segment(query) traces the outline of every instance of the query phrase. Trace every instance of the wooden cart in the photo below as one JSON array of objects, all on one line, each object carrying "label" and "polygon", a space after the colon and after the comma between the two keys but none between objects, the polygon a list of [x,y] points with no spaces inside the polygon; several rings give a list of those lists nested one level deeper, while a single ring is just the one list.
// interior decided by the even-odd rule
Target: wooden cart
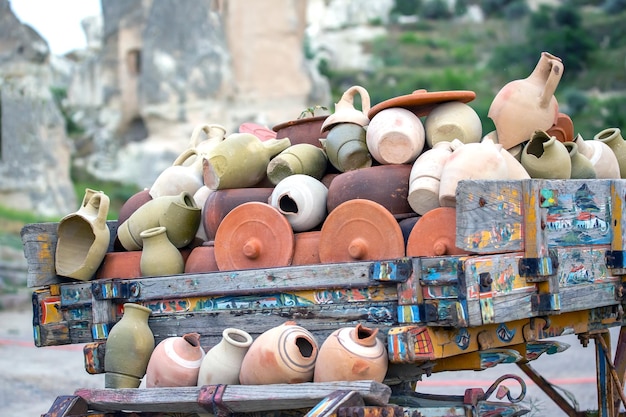
[{"label": "wooden cart", "polygon": [[[464,415],[469,416],[522,415],[529,411],[519,404],[526,390],[522,378],[504,374],[486,391],[469,387],[463,395],[428,395],[415,392],[414,382],[434,372],[485,369],[501,363],[514,363],[546,392],[568,416],[582,415],[530,366],[530,362],[541,355],[561,352],[565,347],[557,340],[548,339],[574,333],[585,343],[592,338],[596,349],[598,376],[598,416],[615,416],[625,399],[623,387],[626,370],[626,335],[623,315],[625,216],[626,180],[530,180],[516,181],[462,181],[457,189],[456,246],[472,254],[459,256],[407,257],[398,259],[189,274],[145,278],[137,277],[72,281],[56,275],[54,265],[57,223],[31,224],[22,229],[22,237],[29,268],[28,285],[33,288],[34,337],[37,347],[83,343],[86,372],[102,373],[107,333],[121,316],[123,303],[135,302],[151,308],[149,323],[156,341],[190,332],[200,332],[202,346],[210,347],[219,342],[224,328],[238,326],[254,336],[292,319],[322,341],[337,328],[362,323],[379,329],[388,349],[389,369],[384,383],[370,381],[254,386],[242,385],[139,389],[80,389],[55,401],[46,416],[151,416],[211,414],[219,415],[396,416],[423,416]],[[609,327],[622,327],[615,357],[612,361]],[[515,398],[502,385],[507,381],[521,386],[521,394]],[[116,232],[116,222],[108,222],[113,238]]]}]

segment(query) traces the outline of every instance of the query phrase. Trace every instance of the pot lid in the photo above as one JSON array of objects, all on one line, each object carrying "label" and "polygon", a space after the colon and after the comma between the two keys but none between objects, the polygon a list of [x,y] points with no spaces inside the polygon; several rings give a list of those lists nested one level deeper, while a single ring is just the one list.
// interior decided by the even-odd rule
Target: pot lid
[{"label": "pot lid", "polygon": [[460,249],[455,246],[456,238],[456,209],[452,207],[438,207],[427,212],[417,220],[410,233],[407,242],[406,251],[406,255],[412,257],[429,256],[458,255],[469,254],[469,252]]},{"label": "pot lid", "polygon": [[404,108],[412,112],[419,117],[426,116],[438,105],[445,102],[456,101],[467,103],[475,99],[476,93],[472,91],[461,90],[430,92],[424,89],[419,89],[408,95],[398,96],[379,103],[371,108],[367,114],[370,120],[378,113],[386,108],[399,107]]}]

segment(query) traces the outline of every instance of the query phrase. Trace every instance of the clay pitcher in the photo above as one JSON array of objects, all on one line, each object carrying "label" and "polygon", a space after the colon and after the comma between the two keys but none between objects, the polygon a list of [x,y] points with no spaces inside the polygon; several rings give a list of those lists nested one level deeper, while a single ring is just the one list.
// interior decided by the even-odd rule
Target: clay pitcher
[{"label": "clay pitcher", "polygon": [[424,148],[425,140],[425,134],[424,127],[420,119],[412,112],[403,108],[395,107],[382,110],[373,117],[368,126],[366,134],[366,140],[367,146],[373,158],[381,164],[402,164],[413,163]]},{"label": "clay pitcher", "polygon": [[313,335],[308,331],[294,322],[289,321],[281,325],[265,331],[254,340],[243,360],[239,377],[241,384],[248,385],[281,384],[287,384],[309,382],[313,380],[314,369],[318,351],[318,345]]},{"label": "clay pitcher", "polygon": [[269,163],[267,169],[267,176],[271,183],[275,185],[288,176],[298,174],[304,174],[319,180],[323,177],[327,170],[328,160],[326,154],[321,148],[311,144],[303,143],[293,145],[283,151],[272,159]]},{"label": "clay pitcher", "polygon": [[[172,165],[161,172],[149,189],[149,193],[152,198],[156,198],[162,196],[178,195],[182,192],[187,192],[193,195],[203,184],[201,161],[197,160],[197,152],[193,149],[187,149],[178,156]],[[195,161],[190,165],[184,165],[186,161],[193,159]]]},{"label": "clay pitcher", "polygon": [[107,252],[110,241],[110,232],[106,221],[109,208],[109,198],[106,194],[87,188],[80,208],[74,213],[68,214],[60,220],[57,231],[58,238],[55,255],[55,268],[58,275],[86,281],[91,279],[102,262]]},{"label": "clay pitcher", "polygon": [[220,384],[240,384],[239,376],[244,358],[253,341],[252,335],[240,329],[232,328],[227,328],[222,333],[222,340],[208,351],[201,364],[197,382],[197,386]]},{"label": "clay pitcher", "polygon": [[319,351],[314,373],[314,382],[348,381],[365,380],[373,380],[383,383],[388,367],[388,360],[387,351],[382,341],[377,339],[378,330],[366,327],[359,323],[354,327],[346,327],[335,330],[322,344]]},{"label": "clay pitcher", "polygon": [[205,354],[200,344],[200,334],[194,332],[178,336],[169,337],[161,341],[156,347],[152,353],[147,366],[145,378],[147,388],[162,387],[177,387],[196,386],[200,367]]},{"label": "clay pitcher", "polygon": [[578,151],[578,145],[574,142],[569,142],[562,142],[568,151],[570,156],[571,164],[571,172],[570,179],[596,179],[596,172],[590,160]]},{"label": "clay pitcher", "polygon": [[125,303],[123,316],[112,328],[107,338],[104,357],[105,379],[105,388],[138,388],[146,372],[147,366],[155,346],[154,336],[148,324],[148,319],[151,313],[149,308],[133,303]]},{"label": "clay pitcher", "polygon": [[413,164],[410,173],[408,194],[407,201],[415,213],[422,215],[435,208],[439,207],[439,192],[441,175],[448,157],[452,154],[451,142],[443,141],[436,142],[434,147],[422,153]]},{"label": "clay pitcher", "polygon": [[189,144],[189,148],[194,149],[200,157],[207,154],[218,144],[224,140],[226,131],[224,126],[217,124],[202,124],[195,127],[192,133]]},{"label": "clay pitcher", "polygon": [[151,276],[171,275],[183,273],[185,265],[183,257],[181,253],[170,241],[167,236],[167,230],[162,225],[142,231],[140,234],[142,241],[142,253],[140,261],[140,269],[142,277]]},{"label": "clay pitcher", "polygon": [[426,137],[426,142],[431,149],[435,144],[441,141],[451,142],[452,140],[457,139],[464,143],[480,142],[482,135],[482,126],[480,118],[474,109],[467,104],[459,101],[452,101],[437,105],[428,115],[426,118],[424,126]]},{"label": "clay pitcher", "polygon": [[328,190],[322,182],[310,176],[301,174],[298,174],[289,176],[277,184],[268,201],[269,204],[274,207],[287,218],[294,232],[310,231],[322,223],[326,216],[327,212],[327,202]]},{"label": "clay pitcher", "polygon": [[563,73],[563,65],[561,59],[547,52],[543,52],[533,72],[526,78],[509,82],[498,92],[491,104],[488,115],[493,121],[495,125],[499,142],[506,150],[530,139],[536,130],[547,130],[555,124],[559,113],[558,104],[554,94]]},{"label": "clay pitcher", "polygon": [[550,136],[544,131],[536,131],[524,147],[521,159],[522,166],[526,169],[531,178],[554,179],[569,179],[571,176],[571,161],[569,152],[563,143],[557,140],[554,136]]},{"label": "clay pitcher", "polygon": [[578,147],[578,151],[590,160],[596,173],[596,177],[599,179],[621,179],[619,163],[613,151],[607,144],[600,140],[585,140],[579,133],[574,140]]},{"label": "clay pitcher", "polygon": [[204,184],[212,190],[252,187],[261,182],[266,176],[266,172],[270,159],[291,145],[289,138],[261,140],[252,134],[246,133],[235,133],[230,135],[223,141],[216,145],[209,154],[203,158],[203,166]]},{"label": "clay pitcher", "polygon": [[367,168],[372,166],[372,157],[367,146],[366,137],[366,130],[360,125],[353,123],[340,123],[333,126],[329,131],[326,139],[320,139],[324,150],[325,150],[331,165],[341,172],[345,172],[362,168]]},{"label": "clay pitcher", "polygon": [[620,170],[620,178],[626,178],[626,143],[621,134],[621,130],[618,128],[607,128],[594,135],[594,139],[602,142],[609,146],[615,155],[617,159]]},{"label": "clay pitcher", "polygon": [[[335,105],[335,112],[326,118],[323,123],[321,128],[321,132],[327,132],[335,126],[341,123],[352,123],[363,127],[368,125],[370,121],[367,115],[370,109],[370,97],[368,91],[364,88],[360,86],[352,86],[345,91],[339,101]],[[361,97],[361,110],[356,109],[354,105],[354,99],[357,94]]]}]

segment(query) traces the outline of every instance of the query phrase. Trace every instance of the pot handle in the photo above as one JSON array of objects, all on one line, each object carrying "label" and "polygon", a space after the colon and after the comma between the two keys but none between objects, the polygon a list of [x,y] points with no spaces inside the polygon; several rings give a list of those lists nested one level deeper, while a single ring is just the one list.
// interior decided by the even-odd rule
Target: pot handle
[{"label": "pot handle", "polygon": [[91,197],[86,208],[97,213],[94,223],[99,228],[103,228],[106,226],[106,222],[109,210],[110,200],[108,196],[102,192],[97,192],[91,196]]},{"label": "pot handle", "polygon": [[222,125],[216,124],[202,124],[195,127],[192,133],[189,144],[190,147],[195,147],[204,139],[201,139],[201,134],[203,131],[208,141],[215,138],[220,138],[221,141],[224,137],[226,130]]},{"label": "pot handle", "polygon": [[562,76],[564,68],[562,62],[557,59],[549,59],[550,70],[543,91],[540,98],[540,106],[543,108],[547,108],[554,94]]},{"label": "pot handle", "polygon": [[368,91],[364,87],[356,85],[358,86],[353,86],[346,90],[342,96],[341,102],[354,108],[354,96],[358,93],[361,99],[361,112],[367,115],[370,109],[370,97]]},{"label": "pot handle", "polygon": [[197,156],[197,152],[194,148],[189,148],[184,151],[177,157],[173,163],[173,166],[181,165],[188,159],[193,156]]}]

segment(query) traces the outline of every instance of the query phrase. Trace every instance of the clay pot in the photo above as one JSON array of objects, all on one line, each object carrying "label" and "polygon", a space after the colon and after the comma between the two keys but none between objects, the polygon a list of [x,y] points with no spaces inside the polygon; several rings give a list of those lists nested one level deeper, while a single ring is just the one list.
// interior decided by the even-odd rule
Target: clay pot
[{"label": "clay pot", "polygon": [[480,179],[485,180],[508,179],[508,168],[507,161],[501,152],[502,147],[489,140],[484,140],[479,143],[472,143],[464,144],[457,140],[450,143],[453,149],[452,154],[448,157],[441,175],[440,183],[439,204],[443,207],[456,207],[456,189],[459,181],[466,179]]},{"label": "clay pot", "polygon": [[119,210],[118,217],[118,225],[122,223],[129,218],[131,214],[135,212],[138,208],[152,199],[149,192],[149,189],[145,189],[136,193],[126,200]]},{"label": "clay pot", "polygon": [[203,211],[202,223],[208,240],[214,240],[218,228],[224,217],[233,209],[244,203],[253,201],[267,203],[274,188],[264,187],[266,188],[247,188],[220,190],[216,190],[207,197]]},{"label": "clay pot", "polygon": [[594,139],[602,142],[609,146],[615,155],[620,169],[620,178],[626,178],[626,143],[621,134],[621,130],[618,128],[607,128],[594,135]]},{"label": "clay pot", "polygon": [[319,180],[323,177],[326,171],[328,162],[326,154],[321,148],[308,144],[299,144],[291,146],[273,158],[269,163],[267,169],[267,176],[273,185],[277,184],[282,180],[291,175],[300,174],[307,175]]},{"label": "clay pot", "polygon": [[574,141],[578,147],[578,151],[589,159],[596,173],[596,178],[601,179],[620,179],[620,168],[617,158],[611,148],[606,144],[599,140],[585,140],[581,135],[577,135]]},{"label": "clay pot", "polygon": [[566,147],[554,137],[548,136],[545,131],[536,131],[524,148],[521,160],[523,166],[532,178],[557,179],[569,179],[571,175],[571,161],[569,153]]},{"label": "clay pot", "polygon": [[354,327],[346,327],[335,330],[323,343],[320,347],[314,373],[314,382],[350,381],[365,380],[373,380],[383,383],[388,367],[388,360],[387,351],[382,341],[377,339],[378,329],[369,328],[359,323]]},{"label": "clay pot", "polygon": [[106,221],[109,208],[109,198],[106,194],[87,188],[80,208],[75,212],[64,216],[59,222],[57,229],[58,238],[55,253],[55,268],[58,275],[85,281],[92,279],[107,252],[110,241],[110,232]]},{"label": "clay pot", "polygon": [[306,117],[285,122],[274,126],[273,129],[276,133],[276,139],[289,138],[292,144],[292,145],[305,143],[313,145],[319,148],[323,148],[319,138],[326,138],[328,132],[326,131],[322,132],[322,126],[328,115],[322,116]]},{"label": "clay pot", "polygon": [[403,165],[380,165],[346,172],[334,177],[328,189],[327,208],[329,214],[344,202],[355,199],[364,199],[373,201],[383,206],[393,215],[397,217],[403,217],[414,212],[407,201],[410,175],[412,169],[411,165],[401,164]]},{"label": "clay pot", "polygon": [[286,217],[294,232],[310,231],[322,223],[326,216],[328,190],[322,182],[310,176],[301,174],[296,174],[287,177],[278,183],[270,196],[268,203]]},{"label": "clay pot", "polygon": [[238,129],[239,133],[250,133],[254,135],[261,140],[264,141],[269,139],[273,139],[277,138],[276,132],[263,125],[251,122],[245,122],[240,125]]},{"label": "clay pot", "polygon": [[200,159],[194,164],[188,165],[184,165],[187,160],[196,160],[197,156],[197,152],[193,149],[187,149],[177,157],[172,166],[167,168],[160,173],[149,190],[149,194],[153,199],[158,197],[179,195],[182,191],[193,195],[203,184],[201,165]]},{"label": "clay pot", "polygon": [[142,276],[141,272],[140,263],[142,252],[140,251],[133,251],[129,252],[124,251],[120,252],[108,252],[105,256],[101,264],[96,273],[96,278],[99,279],[116,278],[120,279],[131,278],[137,278]]},{"label": "clay pot", "polygon": [[409,178],[409,185],[407,199],[408,203],[413,211],[421,215],[439,206],[440,179],[446,163],[453,150],[450,142],[442,141],[435,143],[434,147],[422,153],[417,159],[412,166]]},{"label": "clay pot", "polygon": [[254,340],[243,360],[239,377],[241,384],[248,385],[279,384],[312,382],[316,359],[318,354],[318,343],[312,334],[302,327],[297,325],[293,322],[287,322],[264,332]]},{"label": "clay pot", "polygon": [[204,351],[200,345],[200,333],[186,333],[182,336],[168,337],[160,342],[153,351],[147,366],[145,378],[147,388],[164,387],[179,387],[196,386],[198,379],[198,375],[201,364],[205,355]]},{"label": "clay pot", "polygon": [[184,272],[185,265],[182,254],[172,243],[168,238],[166,228],[162,226],[159,226],[142,231],[140,234],[142,241],[142,254],[140,264],[140,268],[142,276],[161,276],[179,274]]},{"label": "clay pot", "polygon": [[404,241],[399,224],[392,214],[383,206],[373,201],[364,199],[353,199],[345,202],[336,207],[327,217],[322,226],[319,245],[320,249],[319,257],[322,263],[346,262],[393,259],[403,257],[405,252]]},{"label": "clay pot", "polygon": [[251,187],[264,179],[270,159],[291,145],[289,138],[279,139],[270,139],[262,141],[252,134],[246,133],[234,133],[215,146],[203,161],[204,184],[212,190]]},{"label": "clay pot", "polygon": [[576,143],[572,142],[563,142],[563,143],[567,150],[568,150],[571,162],[571,172],[570,179],[596,179],[596,174],[594,168],[590,160],[585,156],[578,152],[578,147]]},{"label": "clay pot", "polygon": [[[367,126],[370,121],[368,117],[368,113],[370,109],[370,96],[366,89],[360,86],[352,86],[343,93],[341,99],[335,105],[335,109],[334,113],[327,117],[322,125],[321,131],[324,132],[328,131],[338,124],[348,123],[358,125],[362,127]],[[354,106],[354,97],[358,94],[360,97],[362,110],[357,110]]]},{"label": "clay pot", "polygon": [[574,126],[572,121],[570,117],[566,114],[559,112],[556,121],[553,126],[546,130],[546,132],[549,136],[553,136],[559,141],[564,143],[574,141]]},{"label": "clay pot", "polygon": [[425,140],[424,126],[419,118],[408,110],[401,108],[390,108],[381,111],[370,121],[366,133],[366,143],[371,156],[378,162],[382,164],[402,164],[413,163],[424,148]]},{"label": "clay pot", "polygon": [[450,101],[452,102],[443,103],[434,108],[426,118],[424,125],[427,145],[431,148],[437,143],[443,141],[448,142],[457,139],[464,143],[477,143],[481,141],[482,135],[482,124],[478,115],[474,109],[468,105],[460,101]]},{"label": "clay pot", "polygon": [[228,328],[223,331],[221,341],[207,352],[202,362],[197,382],[197,386],[221,384],[240,384],[239,377],[243,361],[246,354],[253,341],[252,336],[243,330],[232,328]]},{"label": "clay pot", "polygon": [[165,196],[154,198],[140,207],[125,221],[119,225],[117,232],[117,238],[125,250],[141,250],[143,243],[139,233],[145,230],[159,226],[165,227],[168,238],[177,248],[181,248],[191,243],[195,237],[201,220],[201,208],[196,206],[192,195],[184,191],[178,196]]},{"label": "clay pot", "polygon": [[291,265],[295,266],[298,265],[313,265],[321,263],[319,256],[319,247],[321,232],[319,231],[309,231],[307,232],[303,232],[295,233],[294,236],[295,240],[294,253]]},{"label": "clay pot", "polygon": [[147,366],[155,346],[154,338],[148,323],[148,318],[152,311],[148,308],[134,303],[125,303],[123,316],[112,328],[107,338],[105,349],[104,363],[105,373],[105,388],[138,388],[146,372]]},{"label": "clay pot", "polygon": [[291,226],[286,218],[275,208],[266,203],[254,202],[249,202],[236,207],[225,216],[218,228],[214,242],[216,262],[220,270],[232,270],[289,266],[292,260],[294,251],[294,234]]},{"label": "clay pot", "polygon": [[189,144],[189,148],[195,150],[200,159],[204,156],[209,154],[215,146],[224,140],[226,132],[226,130],[224,126],[217,124],[202,124],[195,127],[192,133]]},{"label": "clay pot", "polygon": [[406,255],[410,257],[429,257],[449,255],[461,255],[470,253],[456,247],[456,209],[452,207],[439,207],[429,211],[419,218],[410,231],[406,244]]},{"label": "clay pot", "polygon": [[498,141],[506,150],[530,139],[536,130],[547,130],[556,123],[558,115],[558,104],[554,94],[563,73],[563,65],[561,59],[546,52],[542,52],[541,56],[534,70],[527,78],[512,81],[506,84],[497,94],[492,102],[487,115],[493,120],[498,134]]},{"label": "clay pot", "polygon": [[191,252],[185,263],[184,273],[204,273],[218,271],[219,269],[215,258],[214,241],[205,242],[201,245],[194,248]]},{"label": "clay pot", "polygon": [[332,166],[341,172],[349,171],[362,168],[370,167],[372,164],[372,158],[366,143],[366,131],[362,126],[352,123],[340,123],[333,126],[329,132],[327,138],[321,140],[322,145]]}]

